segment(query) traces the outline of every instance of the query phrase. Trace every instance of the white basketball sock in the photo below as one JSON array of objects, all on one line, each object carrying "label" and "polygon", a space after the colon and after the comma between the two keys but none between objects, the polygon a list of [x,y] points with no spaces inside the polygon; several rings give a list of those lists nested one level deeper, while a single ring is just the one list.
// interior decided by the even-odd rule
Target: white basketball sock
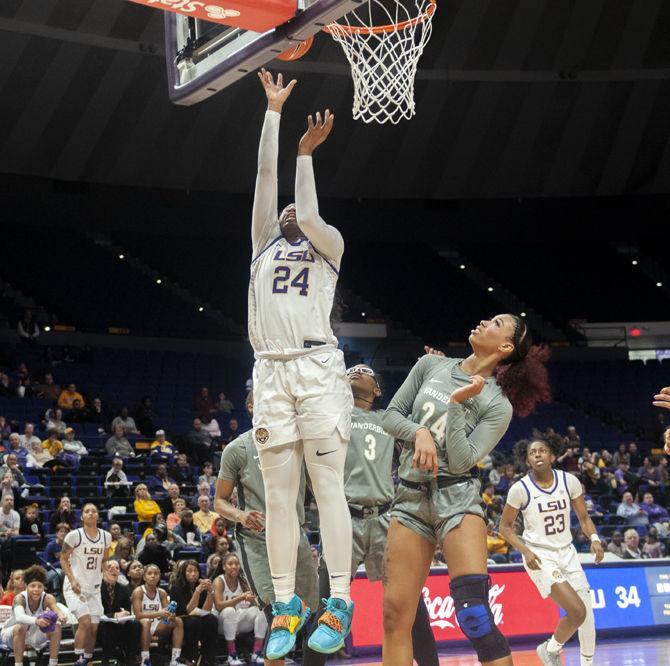
[{"label": "white basketball sock", "polygon": [[305,460],[317,504],[320,510],[320,529],[324,555],[329,573],[331,597],[338,598],[350,603],[350,590],[352,547],[352,530],[351,517],[345,496],[343,475],[348,443],[335,431],[328,439],[305,440],[304,445]]},{"label": "white basketball sock", "polygon": [[548,652],[555,653],[559,653],[562,648],[564,644],[558,642],[553,635],[552,635],[547,644],[547,648]]},{"label": "white basketball sock", "polygon": [[299,490],[302,466],[302,442],[295,442],[258,451],[264,483],[266,506],[266,540],[269,564],[276,600],[285,604],[293,598],[295,591],[295,574],[297,562],[297,552],[300,535],[300,527],[296,510],[296,504]]}]

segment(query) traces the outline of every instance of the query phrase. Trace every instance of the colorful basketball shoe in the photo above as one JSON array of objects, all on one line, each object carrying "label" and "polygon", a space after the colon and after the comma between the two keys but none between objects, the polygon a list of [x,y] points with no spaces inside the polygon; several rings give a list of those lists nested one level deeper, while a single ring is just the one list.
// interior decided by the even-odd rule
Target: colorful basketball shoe
[{"label": "colorful basketball shoe", "polygon": [[281,659],[295,646],[297,632],[303,627],[310,614],[310,608],[295,594],[289,603],[274,602],[272,607],[273,621],[271,626],[269,639],[266,649],[266,659]]},{"label": "colorful basketball shoe", "polygon": [[308,640],[308,647],[317,652],[327,654],[333,654],[344,646],[344,642],[351,629],[354,607],[354,602],[347,603],[340,599],[332,597],[321,601],[325,604],[325,610],[318,621],[317,627]]}]

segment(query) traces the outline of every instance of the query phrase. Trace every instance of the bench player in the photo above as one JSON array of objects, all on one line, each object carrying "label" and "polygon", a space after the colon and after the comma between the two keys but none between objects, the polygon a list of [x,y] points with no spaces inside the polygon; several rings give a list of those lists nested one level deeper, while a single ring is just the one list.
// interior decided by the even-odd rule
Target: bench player
[{"label": "bench player", "polygon": [[[575,632],[579,633],[581,666],[592,666],[595,647],[595,627],[588,582],[572,541],[570,526],[570,511],[574,509],[583,531],[591,540],[591,548],[597,564],[603,560],[604,552],[596,529],[588,514],[579,480],[574,475],[552,468],[559,453],[552,441],[519,442],[518,457],[525,459],[530,469],[529,473],[510,488],[500,524],[500,535],[523,555],[524,566],[543,598],[549,597],[567,613],[558,624],[551,638],[537,647],[537,653],[544,664],[554,666],[561,665],[560,650]],[[522,538],[518,537],[513,525],[520,510],[523,516],[524,528]]]},{"label": "bench player", "polygon": [[107,558],[107,551],[112,539],[110,533],[97,527],[99,517],[97,507],[89,502],[82,509],[81,518],[83,526],[68,533],[64,540],[60,559],[65,578],[63,592],[66,604],[78,621],[77,630],[75,634],[75,654],[77,658],[74,666],[85,666],[93,657],[100,617],[104,614],[101,598],[102,568]]},{"label": "bench player", "polygon": [[258,170],[252,219],[253,256],[249,292],[249,337],[255,353],[254,379],[254,437],[260,458],[266,498],[266,542],[275,595],[272,624],[266,651],[268,659],[279,659],[294,647],[296,631],[305,623],[310,610],[295,593],[295,575],[300,529],[295,508],[304,458],[318,506],[322,507],[321,535],[330,567],[331,596],[326,604],[340,626],[335,636],[318,626],[308,641],[313,650],[326,653],[335,652],[350,630],[353,607],[350,597],[351,521],[344,493],[343,472],[350,431],[352,396],[346,379],[344,360],[329,322],[344,245],[340,232],[323,221],[319,214],[311,154],[332,131],[334,118],[327,109],[324,116],[308,117],[308,129],[299,141],[294,202],[278,215],[277,186],[278,133],[282,107],[295,85],[295,79],[284,88],[281,74],[275,82],[269,72],[258,73],[268,101],[260,143]]}]

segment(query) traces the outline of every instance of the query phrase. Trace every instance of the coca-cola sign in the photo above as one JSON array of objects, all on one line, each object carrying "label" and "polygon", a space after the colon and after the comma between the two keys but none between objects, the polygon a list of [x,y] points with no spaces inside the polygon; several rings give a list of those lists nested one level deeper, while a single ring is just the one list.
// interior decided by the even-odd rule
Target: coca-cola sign
[{"label": "coca-cola sign", "polygon": [[[510,572],[492,573],[492,583],[489,593],[489,602],[495,622],[506,636],[518,636],[551,633],[559,620],[558,608],[549,599],[543,600],[525,572]],[[381,646],[383,638],[383,590],[380,582],[371,583],[365,578],[358,578],[353,582],[352,596],[356,604],[352,633],[354,645],[358,647]],[[449,576],[438,570],[433,570],[422,589],[422,597],[427,608],[436,641],[462,641],[466,640],[458,625],[453,599],[449,593]]]},{"label": "coca-cola sign", "polygon": [[[457,621],[454,602],[451,596],[438,596],[431,597],[430,577],[422,592],[424,602],[428,610],[430,619],[430,623],[432,627],[438,627],[439,629],[454,628],[457,626]],[[498,598],[505,589],[505,585],[493,584],[490,589],[488,601],[492,611],[494,619],[496,625],[500,625],[503,620],[503,607],[502,603],[498,602]]]}]

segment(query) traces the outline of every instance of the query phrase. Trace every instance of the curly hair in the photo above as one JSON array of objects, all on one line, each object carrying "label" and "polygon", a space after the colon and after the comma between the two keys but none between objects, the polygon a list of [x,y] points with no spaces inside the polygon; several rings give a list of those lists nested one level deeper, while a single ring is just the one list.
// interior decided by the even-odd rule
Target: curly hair
[{"label": "curly hair", "polygon": [[523,417],[530,415],[534,410],[538,402],[550,402],[552,395],[547,371],[545,364],[550,356],[550,349],[546,346],[533,345],[531,335],[524,320],[519,317],[513,315],[516,324],[513,339],[515,351],[496,368],[495,375],[498,384],[511,403],[516,416]]},{"label": "curly hair", "polygon": [[528,452],[531,445],[536,442],[540,442],[546,445],[550,450],[553,455],[557,458],[563,453],[564,447],[564,442],[562,436],[555,434],[540,438],[526,439],[519,440],[514,446],[514,457],[521,463],[525,463],[528,457]]}]

